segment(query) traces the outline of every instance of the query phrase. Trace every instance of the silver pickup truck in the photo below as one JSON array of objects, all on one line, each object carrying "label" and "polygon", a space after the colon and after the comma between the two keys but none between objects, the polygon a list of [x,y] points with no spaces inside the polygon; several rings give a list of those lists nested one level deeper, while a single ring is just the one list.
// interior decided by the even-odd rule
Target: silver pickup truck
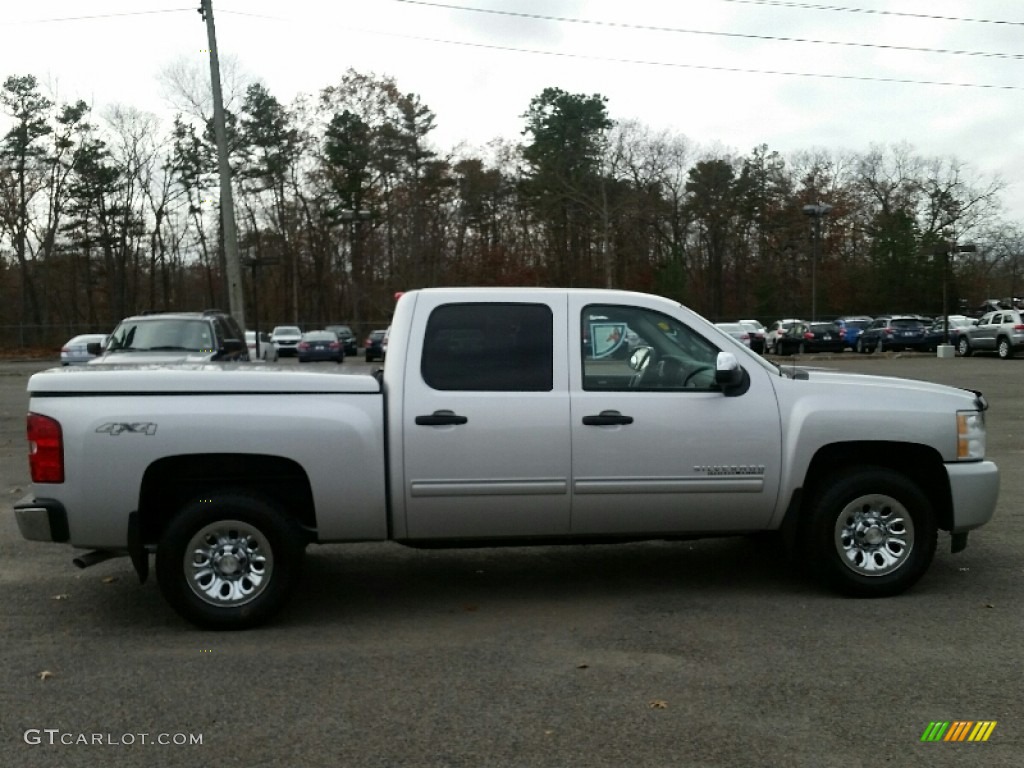
[{"label": "silver pickup truck", "polygon": [[138,368],[55,369],[34,375],[28,384],[31,493],[14,508],[21,533],[29,540],[63,542],[86,551],[74,560],[83,567],[115,555],[129,555],[143,581],[153,553],[161,593],[182,616],[203,627],[231,629],[257,625],[279,610],[299,576],[303,551],[309,543],[393,540],[412,546],[487,545],[599,542],[702,537],[776,531],[818,578],[844,594],[869,597],[893,595],[916,583],[932,562],[940,529],[949,533],[953,552],[966,547],[967,533],[992,518],[998,494],[998,469],[986,458],[985,400],[979,393],[916,381],[779,368],[747,350],[692,311],[664,298],[620,291],[523,289],[429,289],[405,293],[396,306],[383,375],[351,375],[247,364]]}]

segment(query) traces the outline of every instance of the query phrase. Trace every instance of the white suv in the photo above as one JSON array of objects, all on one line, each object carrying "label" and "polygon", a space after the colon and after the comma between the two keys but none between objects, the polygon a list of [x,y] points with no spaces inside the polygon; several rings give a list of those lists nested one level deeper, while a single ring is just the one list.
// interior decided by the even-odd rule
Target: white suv
[{"label": "white suv", "polygon": [[805,323],[806,321],[799,319],[782,319],[774,322],[764,335],[764,350],[766,354],[770,354],[775,353],[777,340],[780,335],[784,335],[789,328],[796,324]]},{"label": "white suv", "polygon": [[271,336],[271,340],[277,352],[278,356],[293,355],[297,355],[298,349],[298,345],[302,340],[302,333],[299,327],[295,326],[278,326],[273,329]]}]

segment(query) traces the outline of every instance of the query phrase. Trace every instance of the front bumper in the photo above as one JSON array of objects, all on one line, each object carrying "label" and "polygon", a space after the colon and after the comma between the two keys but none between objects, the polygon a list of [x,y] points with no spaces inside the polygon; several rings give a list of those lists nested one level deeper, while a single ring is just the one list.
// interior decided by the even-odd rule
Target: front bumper
[{"label": "front bumper", "polygon": [[998,467],[991,461],[952,463],[945,465],[950,484],[953,516],[953,523],[950,533],[964,533],[979,527],[988,522],[994,514],[997,502],[1000,482]]},{"label": "front bumper", "polygon": [[27,540],[53,542],[68,542],[70,537],[66,510],[61,502],[53,499],[37,499],[29,494],[14,505],[15,518],[22,536]]}]

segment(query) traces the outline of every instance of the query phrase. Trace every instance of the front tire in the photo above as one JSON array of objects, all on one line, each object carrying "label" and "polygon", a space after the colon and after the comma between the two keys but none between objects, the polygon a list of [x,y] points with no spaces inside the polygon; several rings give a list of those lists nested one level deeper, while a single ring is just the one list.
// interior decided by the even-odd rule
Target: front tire
[{"label": "front tire", "polygon": [[299,575],[305,544],[297,525],[269,500],[243,491],[224,490],[206,494],[187,503],[167,526],[157,546],[156,573],[162,594],[179,615],[202,628],[220,630],[246,629],[265,622],[281,609]]},{"label": "front tire", "polygon": [[1002,337],[998,341],[997,348],[999,359],[1011,359],[1014,355],[1014,350],[1008,338]]},{"label": "front tire", "polygon": [[933,560],[937,539],[937,526],[930,501],[920,488],[903,474],[886,468],[865,466],[839,473],[821,484],[809,507],[807,552],[811,552],[813,571],[837,592],[856,597],[884,597],[899,594],[915,584],[927,570]]}]

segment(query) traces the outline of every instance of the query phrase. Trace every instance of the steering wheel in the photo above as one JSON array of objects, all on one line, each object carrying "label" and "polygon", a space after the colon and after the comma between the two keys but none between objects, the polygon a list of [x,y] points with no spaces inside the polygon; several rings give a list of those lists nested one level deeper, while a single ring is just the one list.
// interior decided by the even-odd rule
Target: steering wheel
[{"label": "steering wheel", "polygon": [[710,372],[712,381],[714,380],[714,366],[707,364],[700,364],[685,376],[682,386],[685,387],[696,387],[699,385],[690,383],[699,375]]}]

